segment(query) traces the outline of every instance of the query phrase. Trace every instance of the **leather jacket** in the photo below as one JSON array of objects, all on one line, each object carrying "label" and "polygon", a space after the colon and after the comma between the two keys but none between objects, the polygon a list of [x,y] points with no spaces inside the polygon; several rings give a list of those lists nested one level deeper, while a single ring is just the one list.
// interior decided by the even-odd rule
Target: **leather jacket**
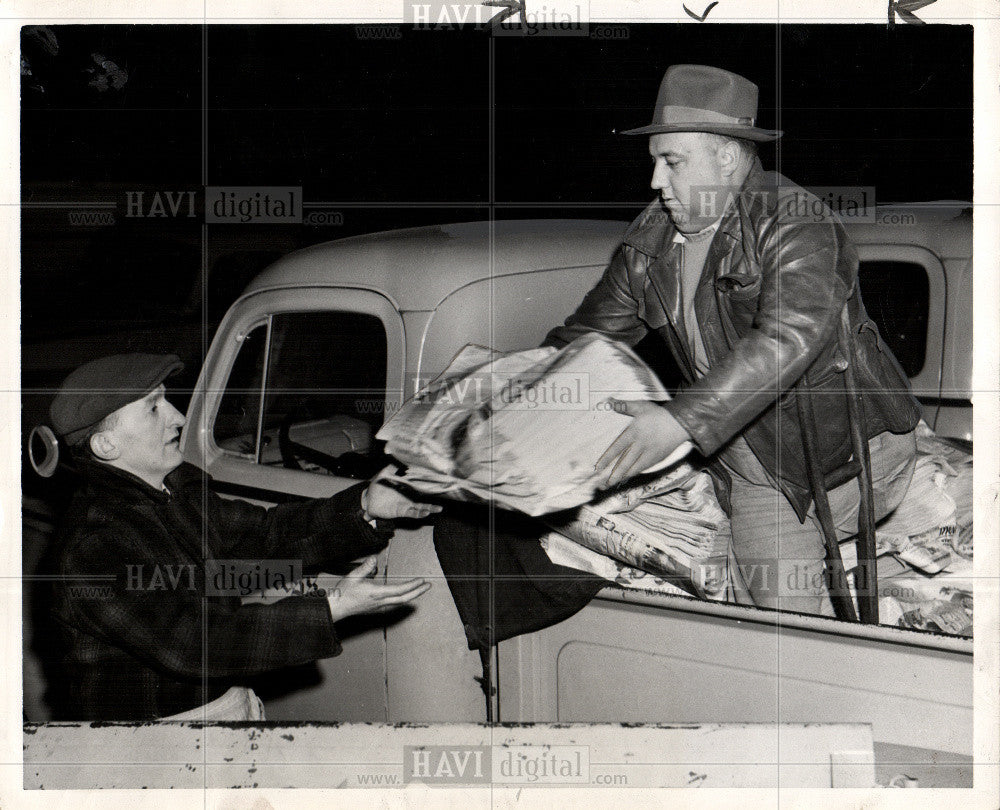
[{"label": "leather jacket", "polygon": [[695,294],[694,307],[710,368],[699,380],[682,325],[680,252],[673,243],[676,230],[657,199],[631,224],[603,276],[564,325],[551,331],[545,343],[562,346],[586,331],[596,331],[633,346],[653,329],[665,340],[685,379],[675,398],[664,406],[688,432],[711,466],[723,506],[729,511],[729,476],[714,455],[740,434],[804,521],[811,501],[795,397],[801,395],[798,385],[807,371],[818,427],[818,450],[824,474],[848,462],[851,452],[844,379],[847,357],[837,338],[844,302],[861,360],[854,373],[863,398],[870,438],[887,430],[899,434],[915,428],[921,411],[910,391],[909,381],[864,308],[857,286],[858,255],[839,220],[829,212],[809,219],[790,215],[790,200],[817,199],[776,173],[765,173],[758,160],[728,207],[713,238]]}]

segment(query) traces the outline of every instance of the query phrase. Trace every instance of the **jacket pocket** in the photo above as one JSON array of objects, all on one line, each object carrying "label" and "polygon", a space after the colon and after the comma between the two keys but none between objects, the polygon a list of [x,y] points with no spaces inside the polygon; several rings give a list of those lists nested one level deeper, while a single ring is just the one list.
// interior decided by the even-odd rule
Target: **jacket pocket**
[{"label": "jacket pocket", "polygon": [[[827,367],[822,373],[810,374],[809,381],[809,390],[817,393],[819,400],[824,401],[832,394],[841,394],[844,390],[843,377],[844,369],[837,367],[839,363]],[[795,394],[798,389],[796,385],[782,393],[777,400],[780,408],[788,408],[796,405]],[[814,409],[818,415],[821,409],[814,404]],[[837,385],[830,385],[836,381]]]},{"label": "jacket pocket", "polygon": [[731,300],[743,302],[751,300],[757,297],[761,291],[762,276],[758,274],[731,273],[718,276],[715,281],[716,288]]}]

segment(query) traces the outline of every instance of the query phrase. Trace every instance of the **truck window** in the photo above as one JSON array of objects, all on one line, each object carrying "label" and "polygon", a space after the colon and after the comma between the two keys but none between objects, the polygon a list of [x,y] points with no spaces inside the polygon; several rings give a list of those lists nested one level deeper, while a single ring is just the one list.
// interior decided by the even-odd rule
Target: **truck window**
[{"label": "truck window", "polygon": [[268,330],[268,323],[263,323],[250,330],[243,339],[215,420],[213,435],[218,446],[226,451],[256,460],[257,450],[256,436],[262,392],[263,368]]},{"label": "truck window", "polygon": [[259,464],[359,479],[371,477],[386,461],[374,437],[384,418],[387,342],[385,329],[379,317],[365,313],[337,311],[276,313],[248,332],[238,353],[217,413],[213,433],[217,445],[225,452]]},{"label": "truck window", "polygon": [[930,287],[926,269],[918,263],[894,261],[862,261],[859,268],[859,282],[865,307],[909,378],[915,378],[923,368],[925,361],[930,303]]}]

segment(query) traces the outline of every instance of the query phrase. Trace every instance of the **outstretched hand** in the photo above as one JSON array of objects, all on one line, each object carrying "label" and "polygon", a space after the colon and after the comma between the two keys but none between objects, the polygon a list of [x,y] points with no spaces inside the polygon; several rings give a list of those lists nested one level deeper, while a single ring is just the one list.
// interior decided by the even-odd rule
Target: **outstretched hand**
[{"label": "outstretched hand", "polygon": [[691,437],[666,409],[652,402],[611,400],[616,411],[633,417],[632,422],[623,430],[602,455],[594,468],[605,473],[598,483],[598,489],[610,489],[623,481],[645,471],[666,459]]},{"label": "outstretched hand", "polygon": [[361,496],[362,507],[367,517],[386,519],[422,519],[443,510],[440,505],[426,503],[415,500],[382,479],[391,474],[393,469],[391,465],[384,469],[375,477]]},{"label": "outstretched hand", "polygon": [[371,556],[345,576],[328,593],[327,598],[333,620],[337,621],[352,615],[384,611],[413,600],[424,593],[431,587],[430,583],[418,578],[410,579],[395,583],[384,583],[375,581],[370,578],[376,571],[377,557]]}]

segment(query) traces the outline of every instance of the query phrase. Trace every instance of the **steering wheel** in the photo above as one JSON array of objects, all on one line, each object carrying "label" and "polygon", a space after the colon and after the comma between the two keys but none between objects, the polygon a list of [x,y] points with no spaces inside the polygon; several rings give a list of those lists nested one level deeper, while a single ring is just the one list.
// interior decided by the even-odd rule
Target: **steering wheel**
[{"label": "steering wheel", "polygon": [[384,455],[368,456],[351,451],[335,456],[292,440],[290,436],[290,430],[294,420],[294,414],[285,417],[280,424],[278,432],[278,444],[280,454],[284,468],[304,471],[301,461],[316,465],[337,476],[358,479],[370,479],[389,461]]}]

